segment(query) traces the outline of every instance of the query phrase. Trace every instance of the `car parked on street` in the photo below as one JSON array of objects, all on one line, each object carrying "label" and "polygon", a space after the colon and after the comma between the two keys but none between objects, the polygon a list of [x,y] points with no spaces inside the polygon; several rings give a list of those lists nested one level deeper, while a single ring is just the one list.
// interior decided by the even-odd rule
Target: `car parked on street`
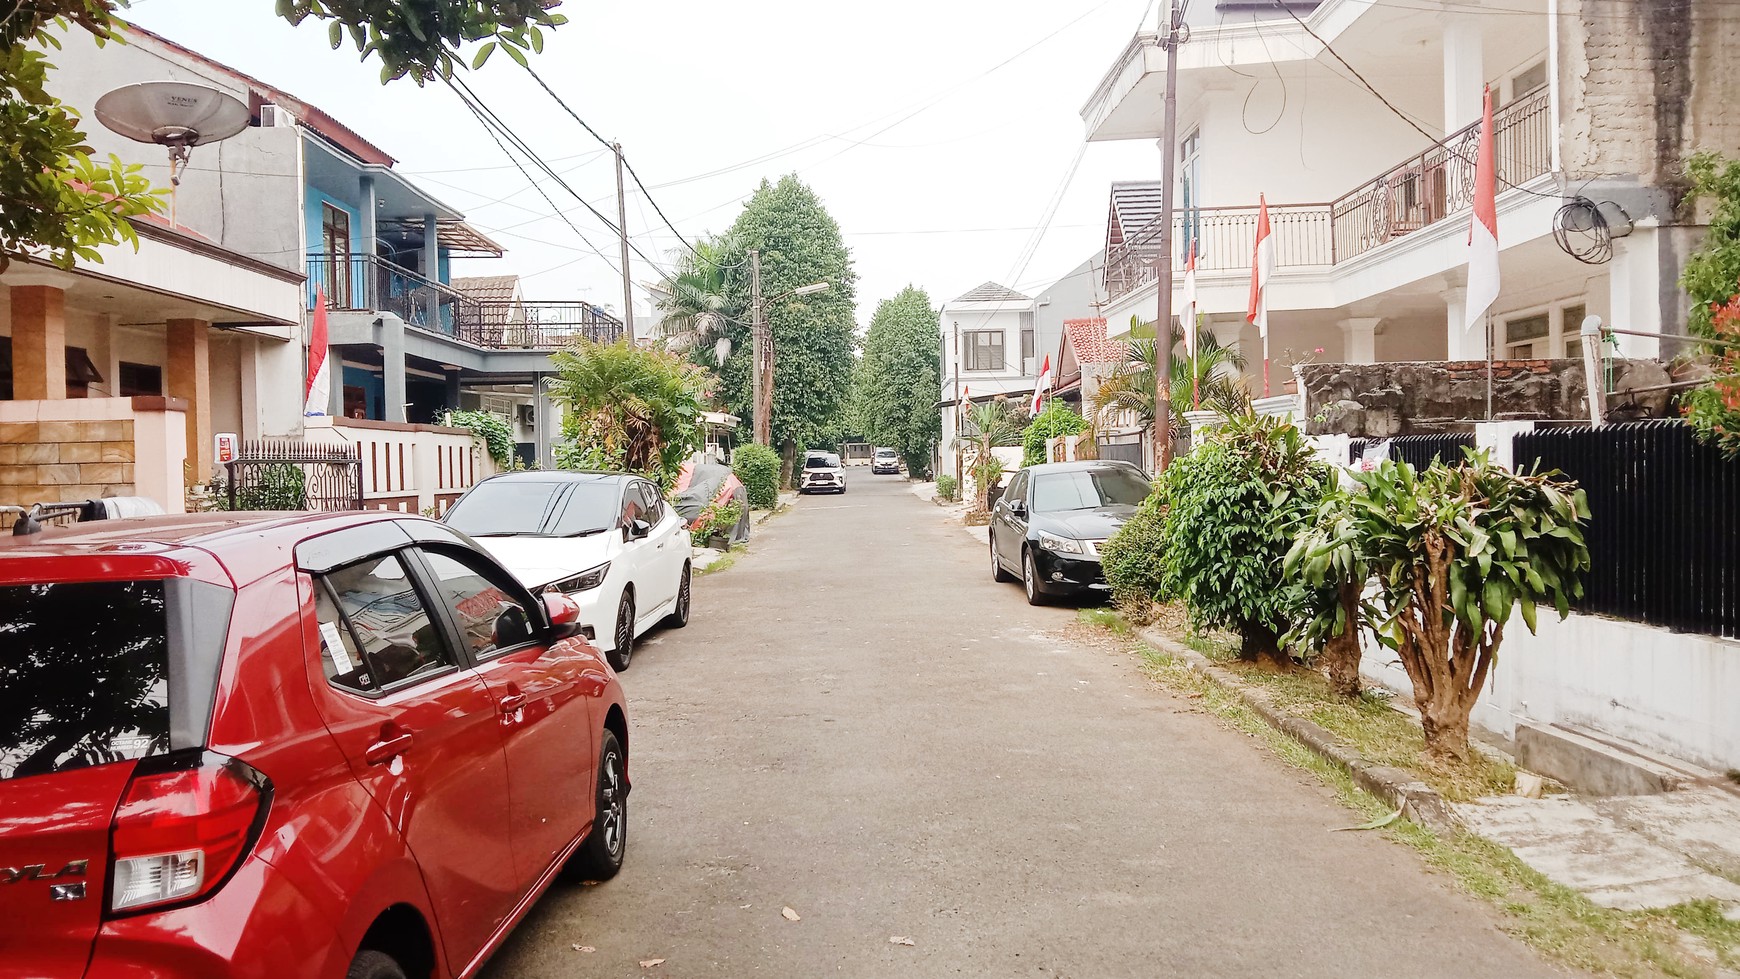
[{"label": "car parked on street", "polygon": [[627,713],[617,678],[579,634],[578,607],[563,595],[535,596],[466,537],[435,521],[399,514],[353,512],[321,515],[204,514],[103,521],[0,538],[0,934],[0,976],[381,979],[473,975],[563,869],[586,880],[613,877],[626,853]]},{"label": "car parked on street", "polygon": [[831,452],[812,451],[807,454],[800,474],[798,490],[801,495],[816,492],[846,493],[846,475],[839,456]]},{"label": "car parked on street", "polygon": [[900,454],[894,448],[877,448],[872,458],[872,475],[889,474],[899,474],[901,465]]},{"label": "car parked on street", "polygon": [[593,630],[596,644],[617,672],[629,669],[636,639],[661,623],[674,629],[687,625],[691,608],[691,535],[687,525],[651,480],[625,473],[557,471],[533,471],[495,475],[476,484],[449,509],[442,520],[476,540],[532,590],[563,592],[579,604],[582,622]]},{"label": "car parked on street", "polygon": [[1084,461],[1031,466],[1015,473],[993,508],[989,528],[992,569],[996,581],[1021,580],[1029,604],[1042,605],[1052,596],[1108,592],[1100,557],[1100,547],[1124,525],[1152,490],[1147,476],[1133,464],[1111,461]]}]

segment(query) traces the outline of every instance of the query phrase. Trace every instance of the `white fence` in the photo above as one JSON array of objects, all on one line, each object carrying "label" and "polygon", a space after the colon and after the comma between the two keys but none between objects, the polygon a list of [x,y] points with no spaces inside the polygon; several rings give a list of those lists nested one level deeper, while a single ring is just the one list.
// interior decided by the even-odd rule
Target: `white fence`
[{"label": "white fence", "polygon": [[471,486],[497,471],[493,462],[466,429],[361,420],[309,418],[305,434],[309,441],[355,444],[361,457],[364,505],[369,508],[440,516]]}]

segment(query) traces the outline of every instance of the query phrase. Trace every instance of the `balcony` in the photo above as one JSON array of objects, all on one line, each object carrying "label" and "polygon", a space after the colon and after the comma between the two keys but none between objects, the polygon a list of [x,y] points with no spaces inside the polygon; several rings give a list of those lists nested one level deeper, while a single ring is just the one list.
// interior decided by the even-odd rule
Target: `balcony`
[{"label": "balcony", "polygon": [[393,314],[410,327],[487,350],[557,350],[578,339],[608,343],[621,339],[625,332],[622,322],[588,303],[572,301],[480,300],[381,257],[313,255],[308,258],[309,306],[313,306],[315,285],[322,287],[328,310]]},{"label": "balcony", "polygon": [[[1278,271],[1334,267],[1466,211],[1472,205],[1479,124],[1456,133],[1330,203],[1269,205]],[[1495,136],[1500,192],[1551,172],[1553,136],[1547,89],[1540,89],[1495,112]],[[1197,266],[1200,272],[1233,272],[1250,268],[1255,242],[1257,207],[1198,208],[1194,213],[1201,238]],[[1106,267],[1107,296],[1113,301],[1153,281],[1159,256],[1157,218],[1124,235],[1124,240],[1108,249]],[[1173,242],[1183,241],[1184,214],[1174,215]]]}]

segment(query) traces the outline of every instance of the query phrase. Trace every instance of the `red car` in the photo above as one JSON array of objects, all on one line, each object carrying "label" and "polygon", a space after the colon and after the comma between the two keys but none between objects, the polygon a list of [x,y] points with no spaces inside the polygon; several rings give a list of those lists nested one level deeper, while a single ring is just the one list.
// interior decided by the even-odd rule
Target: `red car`
[{"label": "red car", "polygon": [[301,976],[370,979],[472,975],[559,873],[604,880],[620,868],[626,841],[626,707],[614,673],[580,635],[576,606],[563,595],[533,596],[466,538],[439,522],[401,515],[351,513],[288,517],[209,514],[91,523],[0,539],[0,979]]}]

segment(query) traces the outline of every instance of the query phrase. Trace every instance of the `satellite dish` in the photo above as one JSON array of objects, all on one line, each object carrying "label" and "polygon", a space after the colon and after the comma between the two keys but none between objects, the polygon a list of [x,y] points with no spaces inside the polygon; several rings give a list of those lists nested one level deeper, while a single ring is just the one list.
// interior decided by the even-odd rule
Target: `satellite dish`
[{"label": "satellite dish", "polygon": [[98,99],[94,113],[104,126],[118,134],[142,143],[155,143],[169,147],[172,182],[178,186],[191,147],[230,138],[249,126],[250,114],[246,105],[236,98],[206,85],[168,81],[152,81],[133,84],[110,91]]}]

